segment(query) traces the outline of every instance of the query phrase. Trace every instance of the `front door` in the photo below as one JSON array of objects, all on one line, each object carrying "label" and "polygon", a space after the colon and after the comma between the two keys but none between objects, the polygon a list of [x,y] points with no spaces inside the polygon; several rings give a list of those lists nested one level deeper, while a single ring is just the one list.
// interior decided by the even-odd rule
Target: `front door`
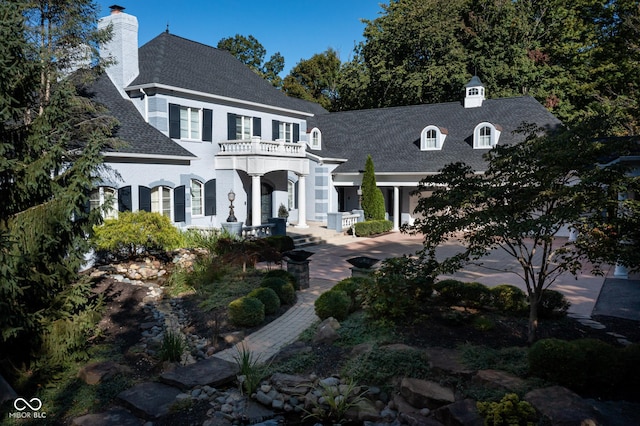
[{"label": "front door", "polygon": [[267,219],[273,216],[273,203],[272,198],[273,188],[269,184],[265,183],[261,183],[261,223],[267,223]]}]

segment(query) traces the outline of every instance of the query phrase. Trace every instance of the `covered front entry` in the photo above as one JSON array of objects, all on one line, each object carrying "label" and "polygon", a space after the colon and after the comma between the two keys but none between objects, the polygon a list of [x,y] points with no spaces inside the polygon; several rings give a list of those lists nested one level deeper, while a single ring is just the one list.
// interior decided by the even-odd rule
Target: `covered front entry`
[{"label": "covered front entry", "polygon": [[273,216],[273,186],[262,181],[263,175],[276,171],[287,171],[295,173],[298,177],[298,186],[299,190],[297,194],[298,216],[298,222],[296,226],[306,228],[306,177],[309,173],[309,161],[306,157],[306,143],[289,143],[281,141],[264,141],[259,137],[254,137],[249,141],[232,141],[220,142],[220,151],[215,158],[215,170],[240,170],[246,172],[250,177],[250,188],[247,192],[250,196],[247,221],[256,226]]}]

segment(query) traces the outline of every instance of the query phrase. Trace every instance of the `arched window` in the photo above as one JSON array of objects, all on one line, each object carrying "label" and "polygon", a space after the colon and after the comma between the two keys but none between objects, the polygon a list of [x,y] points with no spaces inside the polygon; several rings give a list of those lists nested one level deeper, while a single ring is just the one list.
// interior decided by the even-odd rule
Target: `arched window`
[{"label": "arched window", "polygon": [[192,216],[198,216],[203,215],[204,210],[203,207],[203,196],[204,192],[203,187],[204,186],[202,182],[193,178],[190,182],[191,202],[191,210]]},{"label": "arched window", "polygon": [[479,95],[479,89],[477,87],[473,87],[469,89],[469,95],[471,96],[475,96]]},{"label": "arched window", "polygon": [[102,208],[102,214],[104,219],[117,219],[118,215],[118,209],[117,192],[114,188],[106,187],[98,187],[90,193],[90,209],[92,210]]},{"label": "arched window", "polygon": [[501,132],[501,128],[490,123],[485,122],[477,125],[474,131],[474,149],[489,149],[494,147],[498,142],[499,137]]},{"label": "arched window", "polygon": [[161,186],[156,186],[151,191],[151,211],[159,213],[170,218],[171,218],[171,189],[167,187]]},{"label": "arched window", "polygon": [[310,136],[309,141],[310,139],[309,145],[311,149],[317,150],[321,149],[321,133],[319,129],[315,128],[310,132]]},{"label": "arched window", "polygon": [[431,125],[424,128],[421,134],[420,149],[424,151],[425,150],[438,150],[442,149],[443,143],[446,137],[446,129],[442,129],[436,126]]}]

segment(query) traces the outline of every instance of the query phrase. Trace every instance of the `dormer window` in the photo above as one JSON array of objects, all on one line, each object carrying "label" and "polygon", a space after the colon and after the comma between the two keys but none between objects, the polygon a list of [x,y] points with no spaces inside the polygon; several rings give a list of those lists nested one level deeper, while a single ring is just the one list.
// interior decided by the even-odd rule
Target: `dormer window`
[{"label": "dormer window", "polygon": [[484,122],[477,125],[474,131],[474,149],[490,149],[497,145],[501,132],[501,128],[498,126],[494,126],[493,124]]},{"label": "dormer window", "polygon": [[422,151],[431,150],[440,150],[442,147],[447,133],[446,129],[443,129],[436,126],[428,126],[421,132],[420,148]]},{"label": "dormer window", "polygon": [[315,128],[311,130],[309,140],[309,145],[311,149],[316,150],[320,150],[321,148],[321,133],[319,129]]}]

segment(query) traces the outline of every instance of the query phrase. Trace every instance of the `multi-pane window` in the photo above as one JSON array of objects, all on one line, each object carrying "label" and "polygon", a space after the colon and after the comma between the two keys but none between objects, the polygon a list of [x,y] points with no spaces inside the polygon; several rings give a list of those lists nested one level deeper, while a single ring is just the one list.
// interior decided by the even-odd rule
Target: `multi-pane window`
[{"label": "multi-pane window", "polygon": [[430,129],[426,131],[424,142],[425,148],[429,149],[430,148],[432,149],[437,148],[437,133],[435,129]]},{"label": "multi-pane window", "polygon": [[295,183],[289,179],[288,184],[288,209],[290,210],[295,208],[295,195],[296,197],[295,190]]},{"label": "multi-pane window", "polygon": [[480,129],[479,134],[478,143],[478,147],[491,147],[491,128],[488,126],[484,126]]},{"label": "multi-pane window", "polygon": [[201,127],[200,122],[200,109],[188,107],[180,107],[180,139],[191,139],[200,140],[200,131]]},{"label": "multi-pane window", "polygon": [[118,215],[117,192],[115,189],[107,187],[99,187],[91,192],[90,197],[90,209],[92,210],[101,208],[103,209],[102,214],[104,219],[116,219]]},{"label": "multi-pane window", "polygon": [[171,218],[171,190],[167,187],[159,186],[151,189],[151,211],[159,213],[170,218]]},{"label": "multi-pane window", "polygon": [[279,135],[278,139],[282,139],[286,142],[293,142],[293,123],[289,123],[281,122],[279,124]]},{"label": "multi-pane window", "polygon": [[193,216],[203,215],[203,183],[197,180],[193,179],[191,181],[191,211]]},{"label": "multi-pane window", "polygon": [[246,116],[236,116],[236,140],[248,140],[252,138],[253,132],[252,133],[253,118]]},{"label": "multi-pane window", "polygon": [[320,149],[321,143],[321,135],[319,130],[318,129],[314,129],[311,133],[310,144],[312,149]]}]

